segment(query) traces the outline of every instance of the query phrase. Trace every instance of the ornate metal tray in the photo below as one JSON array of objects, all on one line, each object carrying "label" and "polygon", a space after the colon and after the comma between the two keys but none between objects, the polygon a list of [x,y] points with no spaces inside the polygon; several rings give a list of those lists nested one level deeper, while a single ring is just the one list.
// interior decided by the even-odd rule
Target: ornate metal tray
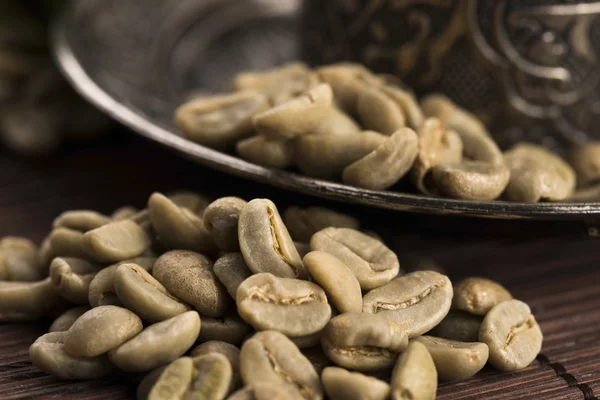
[{"label": "ornate metal tray", "polygon": [[87,0],[74,2],[53,25],[52,39],[56,58],[65,75],[83,96],[113,117],[136,132],[202,164],[222,171],[290,190],[341,201],[396,210],[442,214],[453,214],[493,218],[564,219],[592,220],[600,217],[600,203],[550,203],[530,204],[450,200],[392,191],[371,191],[307,177],[290,172],[265,168],[191,142],[181,136],[171,122],[174,108],[193,92],[224,90],[233,74],[241,70],[265,68],[298,58],[300,53],[299,18],[302,0]]}]

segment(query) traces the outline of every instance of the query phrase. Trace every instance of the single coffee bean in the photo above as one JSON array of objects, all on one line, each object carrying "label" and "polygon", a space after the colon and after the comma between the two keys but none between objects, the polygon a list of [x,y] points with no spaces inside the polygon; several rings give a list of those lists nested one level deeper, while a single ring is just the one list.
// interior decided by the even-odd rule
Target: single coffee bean
[{"label": "single coffee bean", "polygon": [[421,102],[423,111],[427,117],[438,117],[448,128],[457,132],[460,137],[463,144],[464,156],[469,159],[475,161],[482,161],[494,164],[504,164],[502,153],[484,126],[477,117],[465,110],[457,106],[444,95],[435,93],[427,96]]},{"label": "single coffee bean", "polygon": [[189,305],[180,300],[176,297],[156,279],[141,267],[135,264],[121,264],[117,268],[114,274],[114,290],[122,304],[133,311],[143,319],[150,322],[157,322],[162,321],[183,313],[190,309]]},{"label": "single coffee bean", "polygon": [[40,269],[42,275],[47,276],[49,272],[49,267],[51,262],[56,256],[52,248],[50,237],[48,234],[42,241],[38,251],[36,259],[37,264]]},{"label": "single coffee bean", "polygon": [[374,87],[378,87],[382,85],[383,81],[382,79],[374,75],[366,68],[362,65],[357,63],[343,62],[341,63],[333,64],[317,68],[316,72],[320,80],[329,84],[332,88],[334,94],[335,100],[342,109],[347,112],[353,114],[357,112],[357,103],[358,97],[364,85]]},{"label": "single coffee bean", "polygon": [[402,111],[406,121],[406,125],[416,131],[420,128],[424,120],[424,116],[420,106],[414,94],[397,86],[393,85],[384,85],[379,88],[386,96],[396,103],[396,104]]},{"label": "single coffee bean", "polygon": [[78,306],[70,309],[62,314],[53,321],[49,328],[49,332],[62,332],[67,331],[78,318],[86,312],[90,310],[90,308],[85,306]]},{"label": "single coffee bean", "polygon": [[240,350],[233,345],[222,341],[209,341],[196,346],[190,353],[191,358],[213,353],[218,353],[224,355],[230,363],[232,370],[232,377],[228,393],[232,392],[242,386],[240,371]]},{"label": "single coffee bean", "polygon": [[164,369],[151,389],[148,395],[147,400],[184,399],[193,378],[193,360],[189,357],[183,357],[174,361]]},{"label": "single coffee bean", "polygon": [[242,378],[246,385],[251,385],[261,382],[273,383],[283,388],[294,395],[289,398],[308,399],[323,399],[323,391],[318,376],[311,363],[287,337],[277,331],[263,331],[256,334],[245,342],[241,349],[240,358],[240,367]]},{"label": "single coffee bean", "polygon": [[510,178],[510,171],[504,164],[493,164],[485,162],[473,161],[466,161],[459,164],[449,164],[443,163],[435,165],[431,170],[431,178],[432,182],[438,190],[446,196],[452,198],[470,200],[492,200],[498,198],[507,186]]},{"label": "single coffee bean", "polygon": [[205,210],[203,216],[205,226],[211,235],[214,241],[221,250],[228,252],[239,251],[238,230],[238,222],[241,209],[248,203],[244,200],[237,197],[223,197],[209,204]]},{"label": "single coffee bean", "polygon": [[330,113],[311,134],[321,136],[344,136],[357,134],[361,132],[361,127],[347,114],[333,105]]},{"label": "single coffee bean", "polygon": [[73,210],[64,212],[54,219],[53,224],[53,228],[63,227],[84,232],[98,228],[111,222],[110,218],[95,211],[87,210]]},{"label": "single coffee bean", "polygon": [[471,277],[461,281],[454,286],[454,295],[452,305],[452,309],[461,310],[474,315],[485,316],[492,307],[503,301],[512,299],[512,296],[508,290],[498,283],[485,278]]},{"label": "single coffee bean", "polygon": [[198,338],[198,342],[205,342],[214,340],[218,340],[237,345],[241,344],[244,339],[252,332],[252,327],[249,325],[236,314],[230,316],[226,316],[223,318],[218,318],[202,317],[202,328]]},{"label": "single coffee bean", "polygon": [[32,242],[25,238],[11,237],[7,237],[0,239],[0,280],[7,281],[36,281],[43,278],[43,273],[37,258],[38,252],[37,246]]},{"label": "single coffee bean", "polygon": [[365,399],[374,400],[387,400],[390,394],[390,385],[384,381],[356,372],[351,372],[342,368],[334,367],[327,367],[324,370],[321,378],[325,392],[330,400],[361,400]]},{"label": "single coffee bean", "polygon": [[223,316],[230,302],[226,289],[218,280],[212,269],[212,263],[207,257],[195,252],[184,250],[174,250],[164,254],[158,258],[153,268],[153,276],[177,297],[188,303],[204,316],[217,317]]},{"label": "single coffee bean", "polygon": [[262,166],[282,169],[290,167],[294,161],[294,147],[291,141],[277,140],[271,140],[261,135],[257,135],[238,142],[236,145],[236,150],[240,157],[246,160]]},{"label": "single coffee bean", "polygon": [[118,367],[123,370],[133,372],[144,372],[169,363],[181,356],[193,345],[198,336],[201,326],[200,316],[194,311],[189,311],[149,326],[135,336],[124,343],[108,352],[109,359]]},{"label": "single coffee bean", "polygon": [[101,267],[82,259],[66,257],[57,257],[52,262],[50,268],[50,275],[53,285],[58,293],[69,302],[81,305],[89,305],[88,294],[90,283]]},{"label": "single coffee bean", "polygon": [[429,336],[424,335],[414,339],[426,346],[435,364],[439,379],[443,381],[456,381],[468,379],[473,376],[482,369],[488,360],[489,350],[486,344],[478,342],[462,342]]},{"label": "single coffee bean", "polygon": [[507,300],[496,305],[488,312],[481,325],[479,335],[479,341],[489,345],[489,361],[496,368],[503,371],[513,371],[524,368],[530,364],[537,356],[541,349],[543,338],[541,330],[530,310],[528,305],[518,300]]},{"label": "single coffee bean", "polygon": [[114,372],[114,367],[105,354],[94,357],[74,357],[65,351],[65,343],[67,332],[51,332],[40,337],[29,347],[29,356],[33,364],[45,372],[53,376],[61,379],[78,380],[85,380],[102,378],[110,375]]},{"label": "single coffee bean", "polygon": [[248,267],[241,253],[229,253],[217,259],[213,267],[213,271],[219,280],[227,290],[231,297],[235,300],[238,287],[239,287],[242,282],[252,275],[252,273]]},{"label": "single coffee bean", "polygon": [[175,112],[175,123],[188,139],[206,146],[223,149],[232,145],[237,141],[246,137],[252,133],[252,117],[257,114],[269,108],[268,100],[265,95],[253,90],[245,90],[228,94],[220,94],[194,99],[180,106]]},{"label": "single coffee bean", "polygon": [[483,317],[472,315],[461,311],[451,310],[443,320],[429,332],[437,337],[464,342],[475,342],[479,341],[479,331]]},{"label": "single coffee bean", "polygon": [[307,242],[311,239],[313,234],[327,227],[338,227],[349,228],[357,230],[360,228],[360,223],[356,218],[322,207],[310,207],[303,209],[299,207],[289,206],[284,213],[283,219],[292,237],[297,241]]},{"label": "single coffee bean", "polygon": [[423,343],[412,341],[402,355],[398,359],[392,373],[391,388],[391,400],[398,400],[410,399],[414,400],[435,400],[437,389],[437,374],[436,367],[430,354],[426,346]]},{"label": "single coffee bean", "polygon": [[149,214],[152,225],[158,234],[160,243],[169,249],[183,249],[201,252],[211,254],[217,250],[216,246],[210,234],[205,228],[203,220],[193,212],[186,208],[178,206],[171,200],[165,196],[159,193],[155,193],[150,196],[148,203]]},{"label": "single coffee bean", "polygon": [[139,210],[136,208],[132,206],[124,206],[117,209],[111,214],[110,219],[114,221],[118,221],[122,220],[129,219],[136,214]]},{"label": "single coffee bean", "polygon": [[167,193],[167,197],[174,203],[180,207],[186,208],[190,211],[199,216],[202,216],[206,208],[211,202],[208,198],[198,193],[192,191],[184,190],[180,190],[178,191]]},{"label": "single coffee bean", "polygon": [[304,257],[303,262],[309,274],[316,283],[323,288],[326,293],[329,300],[340,313],[358,312],[362,312],[362,294],[359,282],[354,274],[344,263],[334,256],[322,251],[315,251],[309,253]]},{"label": "single coffee bean", "polygon": [[577,186],[583,187],[600,182],[600,142],[592,142],[576,148],[571,151],[568,156],[568,160],[576,174]]},{"label": "single coffee bean", "polygon": [[136,400],[147,400],[150,392],[158,380],[160,376],[169,365],[164,365],[153,370],[147,373],[139,384],[136,393]]},{"label": "single coffee bean", "polygon": [[248,385],[228,397],[227,400],[288,400],[297,398],[295,393],[292,393],[279,385],[265,382],[258,382],[252,385]]},{"label": "single coffee bean", "polygon": [[332,318],[325,328],[322,337],[322,346],[327,357],[340,366],[350,369],[361,371],[374,371],[386,369],[393,365],[399,353],[403,351],[408,344],[408,338],[406,332],[396,323],[378,315],[363,313],[346,313]]},{"label": "single coffee bean", "polygon": [[381,190],[386,189],[398,182],[409,170],[412,166],[418,152],[418,138],[415,132],[409,128],[402,128],[394,133],[383,143],[376,149],[364,157],[345,168],[342,175],[342,179],[344,183],[351,185],[374,190]]},{"label": "single coffee bean", "polygon": [[129,220],[123,220],[109,223],[84,234],[82,242],[83,249],[89,257],[102,262],[115,262],[139,256],[147,250],[151,245],[151,239],[137,224]]},{"label": "single coffee bean", "polygon": [[388,282],[398,275],[400,267],[396,255],[380,241],[356,230],[345,228],[335,228],[331,227],[322,230],[313,235],[310,242],[312,251],[323,251],[336,257],[346,265],[355,275],[362,289],[369,290],[380,286]]},{"label": "single coffee bean", "polygon": [[103,269],[98,272],[91,281],[89,285],[88,296],[89,303],[93,308],[102,305],[111,305],[122,306],[122,302],[118,297],[115,290],[114,279],[117,268],[123,264],[134,264],[141,267],[147,271],[150,271],[156,259],[151,257],[137,257],[132,259],[124,260]]},{"label": "single coffee bean", "polygon": [[241,251],[250,270],[255,273],[268,272],[283,278],[305,278],[306,274],[300,257],[274,203],[267,199],[253,199],[241,210],[238,226],[238,235]]},{"label": "single coffee bean", "polygon": [[453,291],[450,280],[444,275],[431,271],[417,271],[398,277],[385,285],[372,290],[363,297],[363,312],[381,315],[401,325],[411,339],[419,336],[436,326],[447,314],[451,306]]},{"label": "single coffee bean", "polygon": [[387,137],[380,133],[372,131],[364,131],[357,134],[345,135],[322,135],[314,134],[304,135],[294,140],[293,144],[295,151],[294,161],[297,167],[304,173],[313,177],[325,179],[340,179],[345,168],[375,150],[386,141]]},{"label": "single coffee bean", "polygon": [[253,117],[253,124],[256,131],[268,139],[275,140],[287,140],[314,131],[325,120],[332,110],[333,98],[332,88],[327,84],[320,84],[308,90],[305,94],[288,101],[275,107],[259,113]]},{"label": "single coffee bean", "polygon": [[126,309],[114,306],[100,306],[90,310],[77,319],[71,327],[66,333],[64,339],[64,348],[69,355],[76,357],[92,357],[100,355],[120,345],[137,334],[142,330],[142,322],[139,317],[132,312]]},{"label": "single coffee bean", "polygon": [[312,334],[321,330],[327,323],[331,316],[331,308],[328,303],[325,292],[317,285],[311,282],[286,278],[280,278],[268,273],[252,275],[239,286],[236,296],[237,309],[240,316],[258,330],[276,330],[288,336],[303,336]]},{"label": "single coffee bean", "polygon": [[357,113],[363,126],[368,129],[379,132],[386,135],[391,135],[406,125],[405,117],[401,107],[379,88],[365,86],[358,95],[357,102]]},{"label": "single coffee bean", "polygon": [[43,279],[45,280],[34,282],[6,282],[0,281],[0,314],[6,320],[11,320],[6,316],[15,315],[37,317],[45,315],[60,308],[64,304],[64,300],[55,291],[50,278]]},{"label": "single coffee bean", "polygon": [[82,232],[66,228],[59,228],[53,229],[49,236],[52,249],[55,256],[64,257],[89,258],[89,255],[84,251],[83,246],[84,235]]},{"label": "single coffee bean", "polygon": [[505,192],[506,198],[511,201],[534,202],[545,200],[553,201],[565,199],[573,193],[576,182],[575,172],[567,163],[541,146],[527,143],[522,143],[515,146],[505,153],[505,161],[511,172],[511,177]]}]

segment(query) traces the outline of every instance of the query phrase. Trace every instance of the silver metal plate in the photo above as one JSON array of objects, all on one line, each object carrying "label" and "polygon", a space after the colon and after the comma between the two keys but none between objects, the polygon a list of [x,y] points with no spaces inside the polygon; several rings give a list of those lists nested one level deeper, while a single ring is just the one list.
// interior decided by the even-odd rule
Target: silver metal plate
[{"label": "silver metal plate", "polygon": [[548,203],[532,204],[464,201],[430,197],[400,192],[366,190],[332,182],[314,179],[291,172],[265,168],[224,153],[196,144],[182,137],[172,123],[172,111],[190,94],[199,91],[225,91],[231,78],[237,71],[270,67],[299,58],[300,47],[299,22],[301,0],[75,0],[53,27],[53,45],[56,58],[65,75],[83,96],[120,122],[137,132],[202,164],[222,171],[290,190],[341,201],[395,210],[498,218],[557,219],[597,219],[600,214],[600,203]]}]

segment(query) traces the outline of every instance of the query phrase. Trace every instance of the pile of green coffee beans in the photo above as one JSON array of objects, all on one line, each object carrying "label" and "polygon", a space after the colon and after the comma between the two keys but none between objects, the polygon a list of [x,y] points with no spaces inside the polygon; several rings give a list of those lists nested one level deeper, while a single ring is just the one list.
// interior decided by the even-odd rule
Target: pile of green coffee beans
[{"label": "pile of green coffee beans", "polygon": [[476,374],[488,362],[502,371],[514,371],[530,365],[541,349],[543,335],[527,304],[513,298],[502,285],[483,278],[469,278],[455,285],[433,265],[424,262],[407,274],[401,269],[397,255],[372,233],[361,231],[357,219],[329,209],[288,207],[282,217],[274,203],[267,199],[220,198],[212,202],[189,191],[170,195],[152,194],[144,211],[124,206],[109,216],[88,210],[66,211],[54,220],[53,229],[39,249],[27,239],[8,237],[0,241],[0,320],[23,321],[58,315],[47,333],[30,345],[30,360],[43,371],[62,379],[95,379],[123,372],[148,373],[138,388],[138,399],[331,399],[336,400],[435,399],[438,381],[464,380]]},{"label": "pile of green coffee beans", "polygon": [[53,5],[43,6],[42,2],[25,2],[13,0],[6,0],[0,3],[0,144],[20,156],[30,158],[41,158],[49,156],[56,151],[64,138],[85,139],[103,134],[110,122],[108,118],[83,100],[72,90],[53,63],[50,53],[47,26],[47,21],[50,12],[59,8],[61,1],[55,1]]},{"label": "pile of green coffee beans", "polygon": [[[600,143],[574,150],[571,160],[575,170],[557,155],[540,146],[529,143],[521,143],[503,153],[478,118],[454,104],[442,94],[431,94],[419,100],[400,82],[385,75],[375,75],[362,65],[351,63],[339,63],[312,69],[301,63],[292,63],[272,70],[240,73],[232,81],[234,92],[227,94],[199,95],[179,107],[175,113],[175,123],[190,140],[216,149],[227,150],[234,147],[240,157],[254,163],[273,168],[295,167],[308,176],[329,180],[336,180],[352,186],[376,190],[389,189],[405,177],[421,194],[469,200],[502,200],[520,202],[561,201],[573,196],[579,179],[579,189],[600,181]],[[575,195],[576,201],[600,196],[599,186],[592,191],[586,190]]]}]

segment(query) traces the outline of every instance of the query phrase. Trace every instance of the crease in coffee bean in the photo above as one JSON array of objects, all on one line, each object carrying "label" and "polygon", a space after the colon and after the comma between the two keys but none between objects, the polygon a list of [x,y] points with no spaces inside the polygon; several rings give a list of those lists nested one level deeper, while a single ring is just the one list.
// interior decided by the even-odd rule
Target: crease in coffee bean
[{"label": "crease in coffee bean", "polygon": [[310,399],[314,398],[314,394],[309,387],[297,381],[281,367],[273,355],[265,348],[264,350],[266,354],[270,364],[274,371],[284,380],[289,383],[294,385],[300,393],[305,399]]},{"label": "crease in coffee bean", "polygon": [[298,277],[299,275],[298,270],[292,263],[285,255],[280,244],[282,238],[277,234],[277,230],[275,228],[276,225],[275,212],[269,205],[266,208],[269,221],[269,227],[273,241],[273,247],[275,251],[288,266],[293,270],[294,276]]},{"label": "crease in coffee bean", "polygon": [[155,285],[155,283],[147,279],[147,277],[140,273],[139,269],[127,267],[130,271],[131,270],[146,283],[148,284],[154,289],[162,294],[166,295],[169,298],[178,302],[182,302],[180,299],[174,296],[166,290],[161,290],[161,288]]},{"label": "crease in coffee bean", "polygon": [[319,297],[315,293],[311,293],[307,295],[298,297],[280,297],[271,291],[272,285],[265,285],[253,288],[248,296],[248,300],[258,300],[266,303],[286,305],[299,305],[311,302],[319,301]]},{"label": "crease in coffee bean", "polygon": [[534,328],[535,322],[533,315],[530,315],[528,319],[525,321],[512,327],[507,334],[506,343],[503,347],[503,349],[507,349],[515,339],[517,335],[530,329]]},{"label": "crease in coffee bean", "polygon": [[444,286],[445,281],[441,280],[432,284],[422,292],[416,296],[412,297],[407,300],[403,302],[397,303],[377,302],[373,304],[373,313],[378,313],[379,311],[390,310],[394,310],[405,309],[414,305],[422,301],[434,291],[439,288]]},{"label": "crease in coffee bean", "polygon": [[348,346],[340,347],[332,346],[332,350],[340,354],[348,356],[358,355],[371,357],[374,356],[379,356],[390,357],[393,353],[386,349],[374,346]]}]

